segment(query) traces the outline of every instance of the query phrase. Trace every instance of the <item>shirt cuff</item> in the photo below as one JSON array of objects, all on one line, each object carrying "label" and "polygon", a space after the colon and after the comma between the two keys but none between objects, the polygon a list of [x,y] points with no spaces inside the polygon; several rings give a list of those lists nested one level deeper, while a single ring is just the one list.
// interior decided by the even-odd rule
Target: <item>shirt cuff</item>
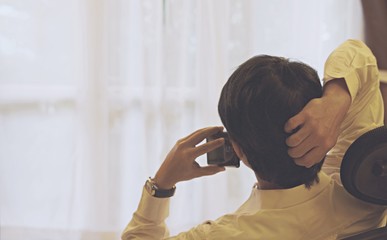
[{"label": "shirt cuff", "polygon": [[158,222],[163,221],[168,217],[169,213],[169,209],[170,199],[168,198],[157,198],[150,195],[144,187],[143,190],[141,200],[137,209],[136,213],[148,220]]}]

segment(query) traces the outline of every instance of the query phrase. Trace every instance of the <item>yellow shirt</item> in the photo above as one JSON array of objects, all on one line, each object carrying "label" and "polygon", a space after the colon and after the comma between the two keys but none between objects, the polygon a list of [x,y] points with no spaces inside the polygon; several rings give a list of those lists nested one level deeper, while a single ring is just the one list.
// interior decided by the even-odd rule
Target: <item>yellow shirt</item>
[{"label": "yellow shirt", "polygon": [[[174,237],[168,237],[168,231],[165,223],[169,210],[169,199],[160,199],[152,197],[144,189],[139,206],[132,219],[124,231],[121,239],[180,239],[184,240],[193,239],[298,239],[337,239],[380,226],[383,219],[384,208],[364,203],[349,195],[342,186],[324,173],[319,173],[320,182],[307,189],[302,185],[291,189],[273,190],[260,190],[254,187],[249,198],[236,212],[225,215],[214,221],[208,221]],[[325,166],[332,174],[336,174],[341,162],[341,157],[352,141],[368,130],[381,125],[383,120],[383,106],[378,88],[379,84],[377,67],[375,59],[369,49],[360,41],[349,40],[340,46],[331,54],[326,63],[325,77],[326,81],[335,78],[345,78],[352,98],[352,104],[342,126],[342,131],[337,144],[329,155],[329,163]]]}]

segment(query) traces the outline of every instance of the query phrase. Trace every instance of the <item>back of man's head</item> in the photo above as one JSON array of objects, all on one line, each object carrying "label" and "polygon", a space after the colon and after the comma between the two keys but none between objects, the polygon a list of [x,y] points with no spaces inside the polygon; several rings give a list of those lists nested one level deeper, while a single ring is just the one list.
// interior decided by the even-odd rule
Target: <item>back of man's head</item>
[{"label": "back of man's head", "polygon": [[299,62],[292,62],[284,58],[262,55],[251,58],[240,66],[231,76],[223,88],[218,107],[219,115],[231,138],[243,151],[249,163],[259,178],[285,188],[289,188],[303,184],[308,187],[318,180],[317,174],[320,170],[323,160],[311,168],[307,168],[296,165],[287,152],[288,148],[285,141],[289,135],[284,132],[284,126],[287,120],[299,112],[311,99],[322,97],[322,87],[316,71],[307,65]]}]

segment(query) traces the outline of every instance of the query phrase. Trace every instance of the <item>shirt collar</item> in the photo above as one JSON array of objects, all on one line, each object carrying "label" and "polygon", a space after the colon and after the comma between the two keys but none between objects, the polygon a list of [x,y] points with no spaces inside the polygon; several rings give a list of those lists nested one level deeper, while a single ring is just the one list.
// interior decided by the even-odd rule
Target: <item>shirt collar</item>
[{"label": "shirt collar", "polygon": [[263,190],[254,187],[250,200],[254,199],[257,201],[259,201],[260,209],[277,209],[290,207],[301,203],[313,198],[322,192],[331,182],[331,178],[321,171],[318,175],[319,179],[319,183],[313,184],[309,189],[302,185],[293,188],[287,189]]}]

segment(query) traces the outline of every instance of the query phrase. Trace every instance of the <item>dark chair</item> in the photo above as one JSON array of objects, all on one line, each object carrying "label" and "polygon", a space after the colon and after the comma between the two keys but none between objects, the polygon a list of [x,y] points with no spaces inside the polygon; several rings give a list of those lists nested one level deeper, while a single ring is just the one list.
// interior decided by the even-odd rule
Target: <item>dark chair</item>
[{"label": "dark chair", "polygon": [[[341,167],[341,180],[344,187],[350,194],[357,198],[366,202],[387,206],[387,127],[379,127],[364,134],[351,144],[344,156]],[[376,240],[387,239],[387,226],[346,238],[344,240]]]}]

